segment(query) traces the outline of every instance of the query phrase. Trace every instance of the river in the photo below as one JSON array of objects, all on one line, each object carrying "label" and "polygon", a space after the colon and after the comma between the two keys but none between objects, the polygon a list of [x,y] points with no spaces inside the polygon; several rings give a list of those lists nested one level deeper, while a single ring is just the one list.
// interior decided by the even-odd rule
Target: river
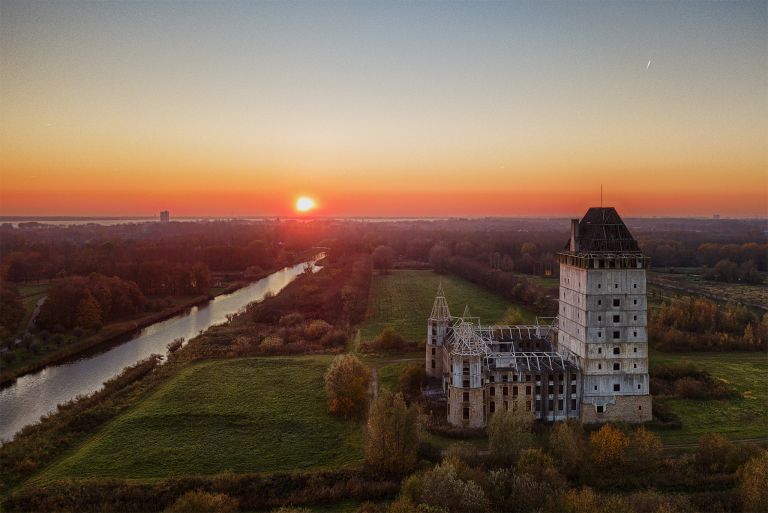
[{"label": "river", "polygon": [[121,344],[109,346],[101,352],[88,354],[62,364],[49,366],[37,372],[25,375],[8,387],[0,390],[0,440],[9,440],[25,426],[35,423],[44,415],[56,410],[58,405],[69,401],[80,395],[86,395],[101,389],[104,382],[119,374],[123,369],[153,354],[167,354],[167,344],[182,337],[187,341],[211,326],[225,321],[227,314],[237,313],[250,303],[262,299],[269,293],[276,294],[303,272],[306,264],[302,263],[294,266],[285,268],[229,294],[221,295],[203,305],[191,308],[187,312],[144,328]]}]

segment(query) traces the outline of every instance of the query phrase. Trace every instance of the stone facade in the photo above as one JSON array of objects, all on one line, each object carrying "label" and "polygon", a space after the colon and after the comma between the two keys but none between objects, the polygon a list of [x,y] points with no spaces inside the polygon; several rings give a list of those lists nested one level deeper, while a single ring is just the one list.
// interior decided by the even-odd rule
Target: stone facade
[{"label": "stone facade", "polygon": [[427,375],[440,380],[447,400],[448,423],[465,428],[483,428],[495,411],[517,407],[531,411],[537,419],[551,421],[579,418],[585,423],[613,421],[644,422],[652,418],[648,370],[646,271],[648,261],[614,209],[592,209],[580,221],[573,220],[571,237],[565,250],[559,254],[560,267],[559,314],[555,322],[523,326],[484,326],[466,310],[462,317],[451,317],[443,292],[439,289],[428,323],[425,363]]}]

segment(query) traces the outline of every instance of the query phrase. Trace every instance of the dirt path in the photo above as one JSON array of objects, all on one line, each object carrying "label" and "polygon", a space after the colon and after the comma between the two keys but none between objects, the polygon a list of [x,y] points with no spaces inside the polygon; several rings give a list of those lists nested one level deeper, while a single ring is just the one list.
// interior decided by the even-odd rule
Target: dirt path
[{"label": "dirt path", "polygon": [[371,402],[377,398],[378,394],[378,373],[375,367],[371,369],[371,377],[369,385],[369,394]]}]

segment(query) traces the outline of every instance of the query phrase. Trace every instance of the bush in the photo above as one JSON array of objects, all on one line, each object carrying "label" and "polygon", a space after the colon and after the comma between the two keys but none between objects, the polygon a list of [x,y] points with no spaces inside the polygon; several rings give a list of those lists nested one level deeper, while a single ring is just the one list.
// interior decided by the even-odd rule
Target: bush
[{"label": "bush", "polygon": [[347,418],[363,416],[367,403],[371,372],[354,354],[338,355],[332,362],[325,375],[325,389],[327,396],[329,412]]},{"label": "bush", "polygon": [[166,513],[230,513],[238,510],[238,501],[224,494],[216,494],[197,491],[191,491],[182,496],[170,507],[165,510]]},{"label": "bush", "polygon": [[401,351],[407,344],[404,338],[395,330],[391,327],[385,327],[382,331],[372,342],[371,347],[373,350],[386,352],[389,351]]},{"label": "bush", "polygon": [[421,396],[421,390],[427,379],[425,366],[420,363],[413,363],[404,369],[401,374],[399,379],[400,389],[406,398],[410,400],[413,400]]}]

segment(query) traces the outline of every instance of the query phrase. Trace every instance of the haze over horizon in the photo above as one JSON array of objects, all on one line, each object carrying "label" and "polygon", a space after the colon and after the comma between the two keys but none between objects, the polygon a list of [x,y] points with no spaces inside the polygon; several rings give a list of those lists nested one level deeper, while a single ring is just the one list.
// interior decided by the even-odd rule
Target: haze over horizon
[{"label": "haze over horizon", "polygon": [[293,216],[295,199],[304,194],[317,201],[317,216],[527,216],[574,216],[599,203],[602,183],[606,205],[615,206],[625,217],[684,216],[765,217],[768,213],[768,10],[766,2],[659,3],[573,2],[430,3],[100,2],[35,3],[3,1],[0,16],[0,216],[150,216],[167,209],[175,216]]}]

